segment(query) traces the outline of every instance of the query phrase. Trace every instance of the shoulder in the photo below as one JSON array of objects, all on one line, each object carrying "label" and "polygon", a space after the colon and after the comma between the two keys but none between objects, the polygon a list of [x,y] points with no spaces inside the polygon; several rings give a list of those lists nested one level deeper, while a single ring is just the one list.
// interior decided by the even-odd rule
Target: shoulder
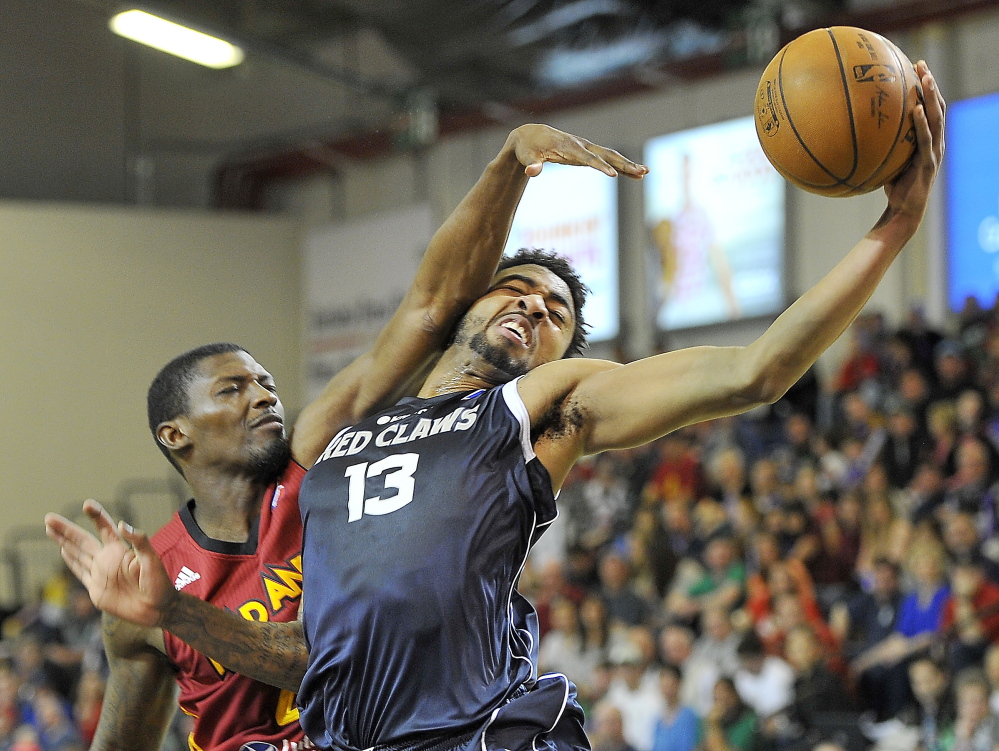
[{"label": "shoulder", "polygon": [[571,358],[548,363],[535,369],[517,381],[518,392],[529,414],[535,439],[545,433],[563,433],[567,431],[558,429],[565,421],[578,423],[577,428],[587,421],[589,406],[578,398],[577,388],[588,379],[622,366],[609,361],[583,358]]}]

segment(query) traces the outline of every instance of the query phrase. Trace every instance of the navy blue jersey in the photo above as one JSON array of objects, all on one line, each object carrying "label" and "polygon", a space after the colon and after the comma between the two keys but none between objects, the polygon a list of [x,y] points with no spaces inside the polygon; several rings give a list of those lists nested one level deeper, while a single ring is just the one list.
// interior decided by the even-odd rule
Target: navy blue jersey
[{"label": "navy blue jersey", "polygon": [[[299,695],[302,724],[308,736],[321,747],[352,751],[411,743],[422,738],[451,738],[478,732],[475,748],[528,746],[570,714],[579,725],[573,689],[563,675],[538,679],[536,668],[538,633],[535,611],[515,588],[532,543],[557,514],[550,478],[531,448],[529,416],[514,382],[489,390],[423,399],[410,398],[338,434],[307,475],[300,493],[304,532],[303,622],[311,658]],[[579,728],[571,745],[586,745]],[[481,737],[489,729],[490,743]]]}]

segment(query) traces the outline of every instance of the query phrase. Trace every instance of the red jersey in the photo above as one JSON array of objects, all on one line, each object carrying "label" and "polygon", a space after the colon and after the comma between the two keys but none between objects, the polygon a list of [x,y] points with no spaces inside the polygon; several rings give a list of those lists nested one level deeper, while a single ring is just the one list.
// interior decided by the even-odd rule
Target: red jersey
[{"label": "red jersey", "polygon": [[[306,470],[292,461],[278,481],[265,492],[259,518],[245,543],[225,542],[209,538],[199,528],[192,513],[193,500],[179,510],[165,526],[150,539],[161,558],[176,589],[236,613],[249,620],[286,622],[296,620],[301,597],[302,569],[301,563],[302,527],[298,501],[299,488]],[[164,631],[167,655],[177,668],[181,710],[196,719],[189,741],[190,751],[266,751],[310,747],[300,727],[294,694],[226,670],[169,633]]]}]

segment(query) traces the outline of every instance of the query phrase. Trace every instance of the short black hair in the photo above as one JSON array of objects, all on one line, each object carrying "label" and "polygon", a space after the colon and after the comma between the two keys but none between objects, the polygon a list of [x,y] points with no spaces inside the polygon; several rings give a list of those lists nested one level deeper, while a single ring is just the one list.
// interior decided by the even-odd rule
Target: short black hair
[{"label": "short black hair", "polygon": [[586,333],[589,327],[585,322],[582,311],[587,296],[590,291],[566,258],[554,252],[536,248],[521,248],[512,255],[504,257],[498,265],[497,273],[515,266],[533,264],[547,269],[564,281],[569,288],[574,308],[573,313],[575,325],[572,339],[564,356],[566,358],[580,355],[586,347]]},{"label": "short black hair", "polygon": [[766,650],[760,638],[754,630],[749,630],[743,636],[738,643],[736,651],[737,656],[749,658],[756,657],[762,657],[766,655]]},{"label": "short black hair", "polygon": [[186,413],[189,407],[188,388],[194,378],[198,367],[203,360],[216,355],[234,352],[247,352],[243,347],[232,343],[214,343],[197,347],[174,358],[161,369],[152,382],[147,393],[147,413],[149,426],[157,446],[176,469],[183,474],[169,449],[158,440],[157,431],[159,425]]}]

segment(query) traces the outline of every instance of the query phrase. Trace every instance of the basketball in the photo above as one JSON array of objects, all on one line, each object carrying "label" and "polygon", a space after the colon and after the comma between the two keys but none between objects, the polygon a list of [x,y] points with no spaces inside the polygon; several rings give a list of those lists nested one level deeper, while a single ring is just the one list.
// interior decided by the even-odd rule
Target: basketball
[{"label": "basketball", "polygon": [[779,51],[764,71],[756,95],[755,120],[758,137],[768,159],[788,181],[806,191],[830,197],[853,196],[873,191],[896,177],[906,167],[916,148],[916,135],[912,115],[913,107],[922,100],[921,87],[912,62],[892,42],[875,33],[858,28],[841,26],[814,30],[796,38]]}]

